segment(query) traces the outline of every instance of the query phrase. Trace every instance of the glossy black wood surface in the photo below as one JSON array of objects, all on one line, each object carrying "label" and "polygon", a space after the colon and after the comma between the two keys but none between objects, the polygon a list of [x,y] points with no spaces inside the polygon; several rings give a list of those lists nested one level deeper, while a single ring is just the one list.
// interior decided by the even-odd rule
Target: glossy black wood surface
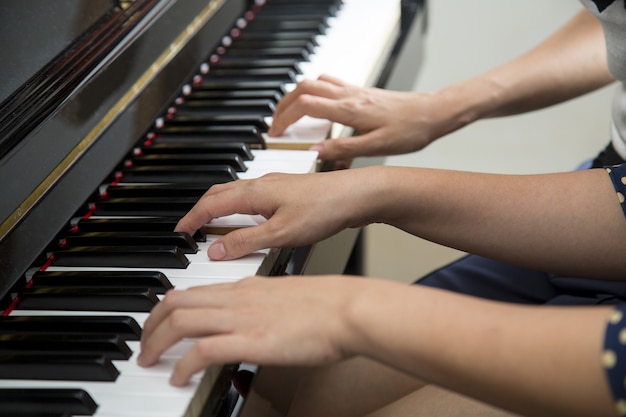
[{"label": "glossy black wood surface", "polygon": [[[121,38],[110,41],[114,46],[98,67],[85,76],[81,84],[73,87],[59,105],[36,126],[24,134],[16,145],[0,161],[0,223],[5,222],[41,183],[49,179],[51,173],[101,121],[140,78],[209,3],[205,0],[159,0],[149,12],[131,21],[135,26]],[[246,0],[230,0],[223,2],[210,19],[171,61],[164,66],[145,89],[116,117],[101,136],[75,161],[66,168],[29,212],[23,214],[12,229],[0,237],[0,297],[17,282],[50,241],[136,142],[163,112],[165,107],[179,94],[181,88],[198,70],[199,66],[245,9]],[[32,0],[28,3],[49,3],[45,0]],[[66,2],[59,2],[59,7],[66,7]]]}]

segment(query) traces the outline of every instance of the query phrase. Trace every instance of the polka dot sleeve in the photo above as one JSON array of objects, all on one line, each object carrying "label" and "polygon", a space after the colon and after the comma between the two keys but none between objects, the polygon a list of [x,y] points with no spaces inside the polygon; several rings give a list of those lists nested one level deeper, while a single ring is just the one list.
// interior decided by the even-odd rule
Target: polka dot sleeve
[{"label": "polka dot sleeve", "polygon": [[602,364],[605,370],[619,416],[626,416],[626,304],[619,304],[615,309],[609,320],[606,330],[602,358]]},{"label": "polka dot sleeve", "polygon": [[618,165],[605,168],[609,175],[612,181],[616,191],[618,200],[620,203],[626,217],[626,204],[625,200],[626,192],[626,163],[624,164]]}]

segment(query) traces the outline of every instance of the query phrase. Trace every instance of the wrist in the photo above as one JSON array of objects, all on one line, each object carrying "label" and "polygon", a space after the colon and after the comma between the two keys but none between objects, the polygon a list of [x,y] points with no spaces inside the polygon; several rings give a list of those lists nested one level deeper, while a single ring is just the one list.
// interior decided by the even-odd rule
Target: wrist
[{"label": "wrist", "polygon": [[457,130],[478,120],[489,117],[497,110],[502,88],[497,83],[492,80],[481,78],[474,78],[467,81],[449,86],[435,93],[437,106],[445,112],[449,113],[449,120],[447,121],[450,131]]}]

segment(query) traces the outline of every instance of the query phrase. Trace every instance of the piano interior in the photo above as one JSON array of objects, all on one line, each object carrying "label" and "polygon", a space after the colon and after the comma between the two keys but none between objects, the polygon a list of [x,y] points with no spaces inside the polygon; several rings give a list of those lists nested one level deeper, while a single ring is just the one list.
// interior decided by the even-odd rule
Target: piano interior
[{"label": "piano interior", "polygon": [[[229,378],[236,365],[207,370],[184,389],[167,386],[171,366],[191,343],[181,343],[154,369],[140,369],[134,363],[142,322],[166,289],[234,280],[258,273],[268,275],[358,271],[359,231],[352,231],[309,247],[262,251],[238,261],[211,264],[204,254],[208,244],[226,230],[259,221],[249,216],[237,217],[189,236],[173,232],[175,223],[210,185],[259,176],[271,171],[298,172],[333,169],[333,163],[320,164],[306,147],[333,134],[350,134],[349,130],[320,120],[305,120],[286,137],[269,139],[265,133],[276,102],[300,80],[328,72],[355,84],[411,90],[418,71],[426,22],[426,3],[419,0],[131,0],[5,0],[0,3],[0,31],[5,44],[0,51],[0,281],[0,415],[31,416],[243,416],[255,409],[252,399],[247,404],[234,394]],[[261,370],[258,384],[276,373]]]}]

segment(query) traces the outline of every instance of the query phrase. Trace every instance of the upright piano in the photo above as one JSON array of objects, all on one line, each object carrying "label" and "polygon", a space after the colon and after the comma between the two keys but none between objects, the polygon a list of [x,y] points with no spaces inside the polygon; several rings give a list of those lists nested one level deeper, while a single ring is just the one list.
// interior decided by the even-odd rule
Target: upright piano
[{"label": "upright piano", "polygon": [[[254,216],[230,216],[216,221],[192,236],[172,232],[174,224],[211,184],[261,176],[269,172],[311,172],[334,167],[320,164],[314,152],[306,150],[311,143],[351,131],[327,121],[303,118],[281,138],[270,138],[265,134],[277,101],[300,80],[328,73],[355,84],[410,90],[420,65],[421,48],[426,22],[426,4],[419,0],[91,0],[5,0],[0,3],[0,31],[4,45],[0,50],[0,303],[0,416],[116,416],[187,417],[230,415],[234,412],[228,405],[232,367],[210,367],[183,389],[169,386],[167,381],[174,362],[193,341],[180,342],[154,368],[140,369],[134,362],[143,319],[167,289],[231,281],[255,274],[273,275],[344,271],[358,238],[355,234],[304,248],[268,249],[234,261],[212,262],[206,258],[206,246],[225,230],[264,221]],[[327,246],[341,258],[329,262]],[[323,267],[314,266],[321,255]]]}]

